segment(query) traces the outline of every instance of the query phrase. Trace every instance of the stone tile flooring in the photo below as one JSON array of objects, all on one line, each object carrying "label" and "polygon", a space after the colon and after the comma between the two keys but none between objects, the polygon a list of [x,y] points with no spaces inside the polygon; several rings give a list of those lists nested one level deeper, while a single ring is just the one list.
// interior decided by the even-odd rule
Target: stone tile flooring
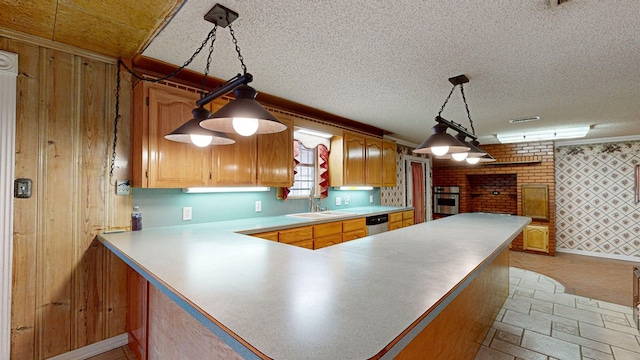
[{"label": "stone tile flooring", "polygon": [[480,360],[490,359],[507,360],[531,359],[554,360],[589,359],[640,360],[640,334],[633,324],[632,308],[564,293],[564,287],[553,279],[531,271],[510,267],[510,293],[496,319],[475,359]]}]

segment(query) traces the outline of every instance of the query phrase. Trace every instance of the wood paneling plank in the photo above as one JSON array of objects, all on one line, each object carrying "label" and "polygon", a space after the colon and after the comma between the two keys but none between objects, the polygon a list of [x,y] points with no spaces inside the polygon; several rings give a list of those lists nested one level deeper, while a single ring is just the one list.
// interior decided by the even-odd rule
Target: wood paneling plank
[{"label": "wood paneling plank", "polygon": [[38,103],[40,74],[40,53],[38,47],[21,43],[0,37],[0,49],[19,54],[19,65],[16,130],[16,159],[15,176],[33,179],[32,197],[28,199],[14,199],[14,220],[12,292],[11,317],[11,359],[35,359],[35,316],[37,252],[36,236],[38,232],[37,219],[37,208],[39,194],[37,184],[39,151],[37,146],[39,133],[39,108],[32,105]]},{"label": "wood paneling plank", "polygon": [[76,225],[74,220],[75,204],[73,199],[76,170],[75,147],[74,142],[78,140],[74,130],[76,126],[74,115],[76,104],[74,85],[76,80],[72,55],[56,51],[45,50],[43,61],[46,67],[41,88],[41,95],[46,111],[42,120],[46,122],[46,129],[42,163],[44,164],[43,175],[46,179],[40,194],[42,205],[39,209],[39,216],[43,221],[43,231],[38,235],[39,249],[38,269],[41,287],[38,308],[40,324],[39,335],[41,351],[39,357],[47,358],[69,351],[71,347],[71,304],[73,253],[74,229]]}]

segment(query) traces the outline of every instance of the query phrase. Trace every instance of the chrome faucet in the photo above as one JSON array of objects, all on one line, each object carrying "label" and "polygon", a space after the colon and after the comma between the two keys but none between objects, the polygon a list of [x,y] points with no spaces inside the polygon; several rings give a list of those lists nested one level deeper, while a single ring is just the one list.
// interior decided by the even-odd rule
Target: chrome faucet
[{"label": "chrome faucet", "polygon": [[310,212],[313,213],[317,211],[315,204],[315,186],[312,186],[310,189],[309,195],[310,203]]}]

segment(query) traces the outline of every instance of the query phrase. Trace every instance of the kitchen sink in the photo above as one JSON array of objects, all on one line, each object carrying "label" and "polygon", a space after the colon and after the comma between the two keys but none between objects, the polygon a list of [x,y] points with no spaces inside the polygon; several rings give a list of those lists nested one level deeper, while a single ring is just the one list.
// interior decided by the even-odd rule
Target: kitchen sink
[{"label": "kitchen sink", "polygon": [[322,212],[313,212],[315,213],[309,212],[305,213],[287,214],[287,216],[303,218],[312,219],[323,219],[333,217],[349,216],[354,214],[349,212],[333,211],[324,211]]}]

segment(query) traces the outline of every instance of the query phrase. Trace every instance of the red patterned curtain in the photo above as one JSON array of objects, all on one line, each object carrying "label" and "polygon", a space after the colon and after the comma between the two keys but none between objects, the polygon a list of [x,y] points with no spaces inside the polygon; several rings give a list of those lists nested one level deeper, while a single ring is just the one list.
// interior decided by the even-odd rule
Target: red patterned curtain
[{"label": "red patterned curtain", "polygon": [[[296,169],[295,171],[296,167],[300,162],[300,153],[299,144],[298,140],[294,140],[293,143],[293,151],[294,157],[293,161],[294,173],[294,177],[297,172]],[[289,193],[290,193],[290,188],[286,187],[282,189],[282,195],[283,201],[286,201]]]},{"label": "red patterned curtain", "polygon": [[328,197],[329,180],[328,160],[329,162],[329,150],[325,145],[321,144],[317,146],[318,165],[319,171],[318,175],[320,191],[320,198],[323,199]]}]

